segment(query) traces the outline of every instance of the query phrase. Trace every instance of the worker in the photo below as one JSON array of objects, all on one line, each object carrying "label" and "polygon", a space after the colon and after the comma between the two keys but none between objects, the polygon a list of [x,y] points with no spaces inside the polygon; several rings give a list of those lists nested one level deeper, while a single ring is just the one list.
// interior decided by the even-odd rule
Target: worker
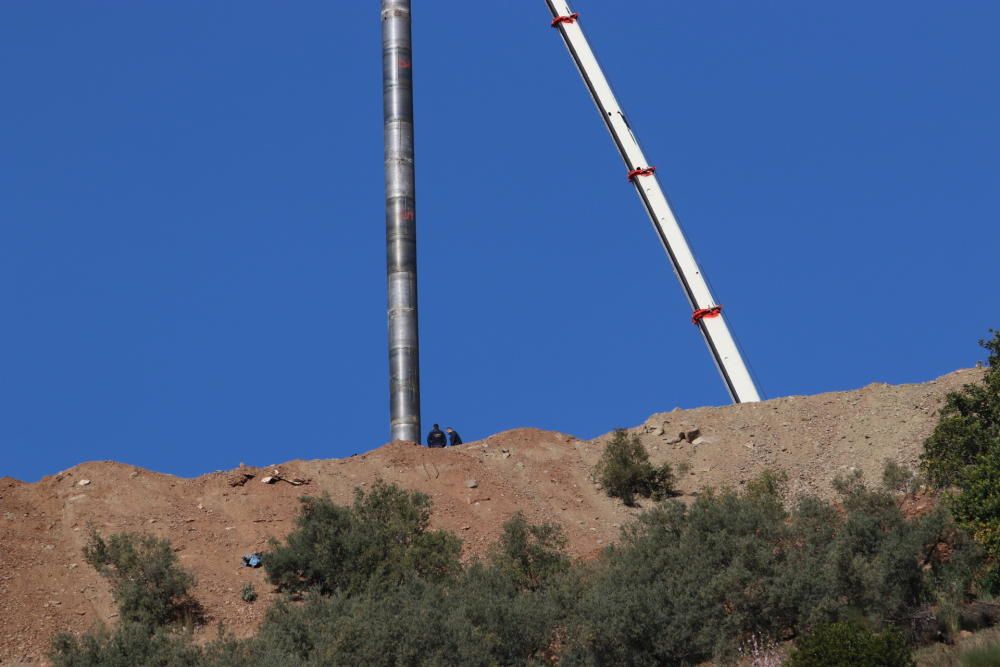
[{"label": "worker", "polygon": [[447,427],[446,429],[448,440],[448,446],[454,446],[462,444],[463,441],[457,431],[450,427]]},{"label": "worker", "polygon": [[446,436],[440,429],[438,424],[434,424],[427,436],[427,446],[431,448],[443,448],[446,444]]}]

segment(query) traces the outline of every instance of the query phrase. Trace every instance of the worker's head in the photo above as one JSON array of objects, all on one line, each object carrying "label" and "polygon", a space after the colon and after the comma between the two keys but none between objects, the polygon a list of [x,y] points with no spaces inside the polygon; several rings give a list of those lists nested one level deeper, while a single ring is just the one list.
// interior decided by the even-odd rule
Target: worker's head
[{"label": "worker's head", "polygon": [[447,426],[445,430],[450,433],[454,432],[453,428]]},{"label": "worker's head", "polygon": [[432,428],[436,430],[440,430],[439,427],[439,425],[435,423],[436,424],[433,424]]}]

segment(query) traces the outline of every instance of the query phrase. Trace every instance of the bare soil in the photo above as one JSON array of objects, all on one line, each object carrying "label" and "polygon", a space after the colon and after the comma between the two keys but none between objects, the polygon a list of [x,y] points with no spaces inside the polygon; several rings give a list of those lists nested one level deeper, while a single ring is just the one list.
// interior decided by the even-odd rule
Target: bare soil
[{"label": "bare soil", "polygon": [[[103,534],[140,530],[170,539],[182,564],[198,578],[193,593],[207,611],[210,623],[199,632],[211,638],[219,621],[239,636],[252,634],[275,595],[261,570],[242,567],[241,555],[266,549],[268,537],[282,538],[293,526],[300,496],[327,493],[337,501],[349,503],[354,489],[381,479],[427,493],[434,500],[433,526],[456,532],[464,542],[464,556],[471,559],[486,552],[511,514],[521,509],[532,522],[553,521],[563,525],[572,555],[591,558],[618,536],[620,527],[638,511],[605,496],[590,477],[608,436],[586,441],[561,433],[518,428],[450,449],[433,450],[402,442],[389,443],[366,454],[338,460],[291,461],[277,467],[280,477],[309,479],[309,484],[261,483],[275,468],[242,468],[185,479],[113,462],[86,462],[30,485],[8,477],[0,481],[0,665],[42,663],[51,636],[58,631],[84,632],[99,624],[113,625],[117,619],[107,583],[84,562],[81,553],[91,526]],[[684,472],[678,483],[685,501],[707,486],[739,486],[768,467],[787,471],[791,492],[830,496],[830,479],[855,467],[870,480],[878,480],[886,458],[914,468],[946,393],[980,378],[981,371],[963,370],[924,384],[893,386],[877,384],[855,391],[776,399],[756,404],[657,413],[635,429],[656,463],[667,461]],[[250,581],[261,596],[254,604],[242,602],[239,591]],[[696,430],[700,435],[679,441],[678,435]],[[234,486],[247,473],[255,476]]]}]

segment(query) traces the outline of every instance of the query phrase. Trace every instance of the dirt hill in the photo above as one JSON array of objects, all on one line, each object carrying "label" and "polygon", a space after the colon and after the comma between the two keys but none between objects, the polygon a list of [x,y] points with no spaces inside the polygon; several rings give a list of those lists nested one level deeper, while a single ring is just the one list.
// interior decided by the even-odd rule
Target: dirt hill
[{"label": "dirt hill", "polygon": [[[253,632],[273,596],[261,570],[242,568],[241,555],[265,548],[268,537],[282,538],[292,527],[300,496],[328,492],[336,501],[349,502],[354,487],[368,485],[379,478],[428,493],[434,500],[433,526],[456,532],[463,539],[467,559],[483,553],[499,534],[503,522],[519,508],[534,522],[555,521],[564,526],[573,555],[589,558],[615,537],[634,512],[605,496],[589,477],[606,438],[585,441],[559,433],[520,428],[451,449],[432,450],[405,443],[391,443],[364,455],[338,460],[292,461],[272,469],[244,468],[185,479],[113,462],[88,462],[30,485],[7,477],[0,482],[0,665],[40,662],[53,632],[84,632],[98,623],[114,624],[115,614],[108,586],[81,558],[90,525],[100,532],[143,531],[170,539],[182,564],[198,577],[194,594],[207,610],[211,622],[203,632],[214,635],[217,620],[240,636]],[[877,480],[887,457],[913,467],[946,393],[980,377],[979,371],[965,369],[924,384],[896,386],[874,384],[857,391],[775,399],[764,403],[659,413],[635,428],[656,462],[669,461],[683,471],[679,486],[686,500],[704,486],[738,486],[768,467],[786,470],[792,492],[829,495],[831,478],[855,466],[871,480]],[[244,582],[253,582],[261,598],[250,605],[239,599]],[[274,476],[310,480],[299,487],[282,480],[268,485],[261,480]]]}]

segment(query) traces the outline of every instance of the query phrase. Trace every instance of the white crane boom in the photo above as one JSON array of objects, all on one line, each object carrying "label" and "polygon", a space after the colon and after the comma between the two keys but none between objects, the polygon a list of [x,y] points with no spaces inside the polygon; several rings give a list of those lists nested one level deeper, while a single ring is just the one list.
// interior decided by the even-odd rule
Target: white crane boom
[{"label": "white crane boom", "polygon": [[658,182],[654,167],[647,161],[580,26],[578,17],[564,0],[545,0],[553,16],[552,26],[558,29],[627,167],[628,180],[632,182],[646,209],[693,310],[692,320],[700,329],[733,401],[737,403],[760,401],[759,393],[728,327],[720,305],[714,299],[693,254]]}]

